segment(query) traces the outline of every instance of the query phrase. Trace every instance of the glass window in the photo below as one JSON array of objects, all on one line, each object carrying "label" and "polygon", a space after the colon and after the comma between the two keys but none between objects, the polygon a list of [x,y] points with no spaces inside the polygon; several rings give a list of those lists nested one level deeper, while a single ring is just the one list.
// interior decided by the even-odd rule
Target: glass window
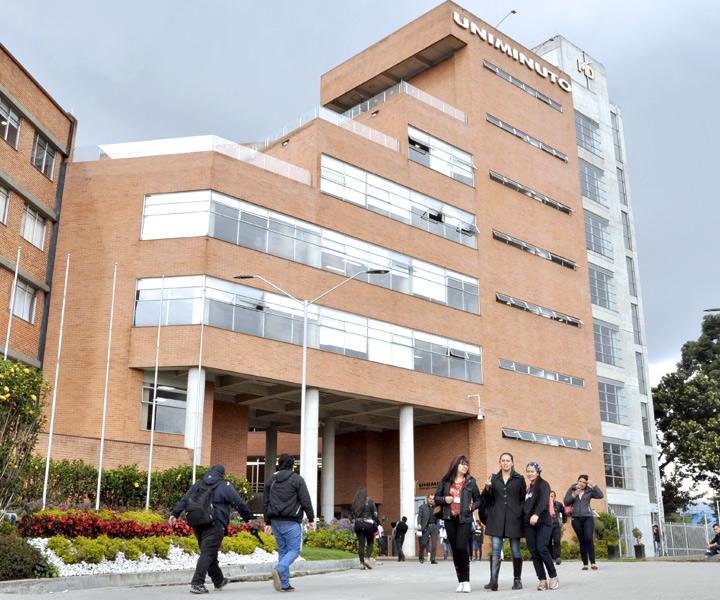
[{"label": "glass window", "polygon": [[566,214],[571,215],[573,211],[571,208],[548,197],[540,193],[497,173],[490,171],[490,178],[495,181],[513,189]]},{"label": "glass window", "polygon": [[652,446],[653,445],[650,426],[650,421],[648,405],[645,401],[640,403],[641,410],[641,414],[642,426],[643,432],[644,444],[648,446]]},{"label": "glass window", "polygon": [[626,249],[632,251],[633,247],[628,213],[621,210],[623,231],[624,243]]},{"label": "glass window", "polygon": [[579,162],[581,186],[583,196],[604,206],[608,206],[605,187],[604,176],[603,171],[581,160]]},{"label": "glass window", "polygon": [[591,450],[592,448],[589,441],[579,440],[552,435],[517,430],[506,428],[502,428],[502,434],[504,438],[515,439],[515,440],[554,446],[585,450]]},{"label": "glass window", "polygon": [[34,245],[42,250],[44,247],[46,223],[46,219],[36,210],[28,204],[26,204],[24,210],[21,232],[22,237],[29,241]]},{"label": "glass window", "polygon": [[187,390],[167,386],[157,385],[157,395],[153,384],[144,384],[142,392],[141,430],[152,430],[153,406],[155,406],[155,431],[176,434],[184,435],[187,399]]},{"label": "glass window", "polygon": [[649,499],[651,503],[657,503],[657,495],[655,475],[653,461],[653,457],[650,455],[646,455],[645,459],[648,482],[648,489]]},{"label": "glass window", "polygon": [[500,359],[499,364],[500,368],[536,377],[579,387],[584,387],[584,381],[582,378],[574,377],[539,368],[521,364],[516,362]]},{"label": "glass window", "polygon": [[615,291],[613,280],[613,275],[611,272],[589,264],[588,268],[590,280],[591,300],[592,303],[612,310],[616,310]]},{"label": "glass window", "polygon": [[496,293],[496,301],[507,305],[516,308],[541,316],[577,327],[579,327],[583,324],[581,320],[556,311],[533,304],[529,302],[517,299],[500,293]]},{"label": "glass window", "polygon": [[18,279],[15,291],[15,296],[13,306],[13,315],[14,315],[30,323],[34,323],[35,310],[36,306],[37,292],[33,287],[23,281]]},{"label": "glass window", "polygon": [[410,159],[468,185],[474,186],[473,159],[472,155],[458,148],[413,127],[409,125],[408,130],[409,141],[408,146]]},{"label": "glass window", "polygon": [[622,162],[621,146],[620,143],[619,126],[617,114],[615,112],[611,112],[611,123],[612,127],[615,157],[618,162]]},{"label": "glass window", "polygon": [[576,132],[577,142],[579,146],[593,153],[598,156],[602,157],[602,150],[599,125],[593,121],[576,111],[575,114]]},{"label": "glass window", "polygon": [[548,153],[565,162],[569,162],[566,155],[558,150],[551,147],[537,139],[523,132],[493,116],[487,114],[486,117],[489,122],[501,128],[528,143]]},{"label": "glass window", "polygon": [[55,161],[56,152],[47,139],[38,132],[35,133],[34,145],[32,155],[32,164],[52,180]]},{"label": "glass window", "polygon": [[602,421],[624,425],[628,425],[627,409],[624,394],[624,388],[622,383],[599,378],[598,382],[601,417]]},{"label": "glass window", "polygon": [[628,277],[629,291],[632,296],[637,296],[637,289],[635,272],[633,259],[630,257],[626,257],[626,262]]},{"label": "glass window", "polygon": [[633,328],[634,340],[636,344],[642,344],[640,322],[639,309],[637,304],[631,303],[632,322]]},{"label": "glass window", "polygon": [[603,447],[605,468],[606,484],[609,487],[627,489],[630,487],[627,452],[628,448],[623,444],[603,441]]},{"label": "glass window", "polygon": [[483,66],[502,78],[518,87],[537,99],[542,101],[562,113],[562,105],[544,95],[525,83],[519,80],[485,60]]},{"label": "glass window", "polygon": [[495,230],[493,230],[493,236],[495,240],[503,241],[509,245],[518,248],[527,252],[546,259],[571,269],[577,269],[577,264],[570,260],[536,246]]},{"label": "glass window", "polygon": [[4,224],[7,222],[7,217],[10,200],[11,192],[6,188],[0,185],[0,222]]},{"label": "glass window", "polygon": [[624,172],[622,169],[618,168],[616,169],[618,184],[618,190],[621,203],[626,206],[628,205],[626,190],[626,186]]},{"label": "glass window", "polygon": [[622,361],[619,334],[619,328],[610,324],[595,320],[594,325],[595,348],[597,361],[617,366],[622,366]]},{"label": "glass window", "polygon": [[640,351],[635,353],[636,358],[636,362],[638,382],[639,392],[642,394],[647,395],[647,390],[645,374],[644,359],[643,355]]},{"label": "glass window", "polygon": [[21,119],[19,115],[11,104],[4,96],[0,95],[0,136],[12,146],[17,149]]},{"label": "glass window", "polygon": [[612,259],[612,248],[611,235],[609,221],[585,211],[584,215],[586,238],[586,244],[588,249]]}]

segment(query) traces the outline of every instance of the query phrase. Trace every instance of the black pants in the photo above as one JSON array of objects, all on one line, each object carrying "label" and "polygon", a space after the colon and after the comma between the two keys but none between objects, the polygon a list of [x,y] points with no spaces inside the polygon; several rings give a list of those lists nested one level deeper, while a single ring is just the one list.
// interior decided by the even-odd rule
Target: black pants
[{"label": "black pants", "polygon": [[206,575],[209,575],[214,584],[218,585],[222,583],[224,577],[219,565],[217,557],[225,534],[225,529],[223,525],[217,521],[206,527],[196,528],[194,532],[200,548],[200,555],[198,559],[195,572],[191,581],[192,585],[200,585],[205,583]]},{"label": "black pants", "polygon": [[458,517],[454,517],[445,521],[445,527],[447,532],[447,536],[452,550],[454,564],[458,582],[470,582],[469,571],[469,550],[472,534],[472,526],[470,521],[461,524]]},{"label": "black pants", "polygon": [[[373,523],[357,519],[354,524],[354,530],[358,539],[358,553],[360,561],[364,562],[366,554],[369,559],[372,554],[374,543],[374,532],[375,528]],[[367,555],[366,552],[366,543],[367,545]]]},{"label": "black pants", "polygon": [[405,561],[405,556],[403,551],[403,547],[405,535],[401,537],[395,538],[394,541],[395,551],[399,561]]},{"label": "black pants", "polygon": [[562,526],[560,525],[553,524],[552,532],[548,546],[553,559],[561,558],[561,548]]},{"label": "black pants", "polygon": [[548,516],[547,521],[538,521],[536,525],[530,525],[528,519],[524,519],[523,530],[538,580],[547,580],[545,569],[547,569],[547,575],[552,578],[558,576],[549,550],[548,545],[552,532],[552,524]]},{"label": "black pants", "polygon": [[424,559],[425,551],[429,544],[430,548],[428,551],[431,562],[436,560],[437,547],[439,530],[437,524],[428,524],[421,533],[419,549],[419,555],[420,559]]},{"label": "black pants", "polygon": [[594,540],[594,519],[591,515],[587,517],[577,517],[572,519],[572,525],[580,544],[581,557],[583,564],[587,566],[588,561],[592,564],[596,563]]}]

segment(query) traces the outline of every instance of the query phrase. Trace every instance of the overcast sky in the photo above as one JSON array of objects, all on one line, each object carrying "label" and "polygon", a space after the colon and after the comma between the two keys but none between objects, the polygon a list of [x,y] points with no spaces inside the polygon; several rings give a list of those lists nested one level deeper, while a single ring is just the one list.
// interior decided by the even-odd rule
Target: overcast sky
[{"label": "overcast sky", "polygon": [[[256,141],[319,103],[320,75],[433,8],[440,0],[358,0],[351,2],[317,0],[0,0],[0,40],[64,108],[79,119],[76,147],[101,144],[211,134],[239,142]],[[718,112],[720,84],[716,42],[720,28],[720,2],[713,0],[677,2],[640,0],[465,0],[458,3],[494,27],[513,8],[500,30],[529,49],[560,33],[606,67],[612,100],[622,107],[652,382],[677,362],[683,342],[699,337],[703,309],[720,307],[719,250],[720,200],[714,180],[720,167]]]}]

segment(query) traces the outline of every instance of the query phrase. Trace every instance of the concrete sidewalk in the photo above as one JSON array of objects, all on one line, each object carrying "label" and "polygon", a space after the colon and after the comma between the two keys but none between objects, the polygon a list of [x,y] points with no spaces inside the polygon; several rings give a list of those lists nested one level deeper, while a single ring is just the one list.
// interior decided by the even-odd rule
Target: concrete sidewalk
[{"label": "concrete sidewalk", "polygon": [[[656,560],[645,562],[599,562],[599,571],[582,571],[580,562],[564,562],[558,569],[561,587],[551,593],[553,599],[568,598],[588,600],[671,600],[705,597],[720,586],[720,566],[716,563],[688,563]],[[301,597],[322,600],[362,599],[387,600],[446,597],[452,596],[457,585],[452,561],[432,565],[427,562],[422,565],[415,561],[400,563],[394,562],[377,563],[374,569],[362,571],[357,568],[318,575],[295,577],[291,581],[296,590],[294,597]],[[125,600],[130,596],[146,599],[189,597],[189,585],[160,585],[148,587],[129,588],[125,586],[101,589],[54,591],[53,595],[62,594],[74,600]],[[524,590],[511,591],[512,569],[510,564],[504,564],[501,570],[499,591],[491,594],[492,599],[511,598],[536,594],[537,581],[531,564],[525,563],[523,575]],[[270,581],[233,582],[220,592],[222,598],[251,598],[255,600],[278,598]],[[489,577],[489,565],[487,561],[471,564],[471,582],[474,594],[490,594],[483,587]],[[0,598],[19,600],[48,599],[48,592],[23,594],[0,594]]]}]

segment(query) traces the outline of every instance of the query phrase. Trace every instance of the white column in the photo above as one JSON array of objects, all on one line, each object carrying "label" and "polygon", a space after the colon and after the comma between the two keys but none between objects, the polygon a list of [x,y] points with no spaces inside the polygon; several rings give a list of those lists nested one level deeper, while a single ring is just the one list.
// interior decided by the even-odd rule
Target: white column
[{"label": "white column", "polygon": [[[184,447],[191,449],[195,449],[195,436],[197,431],[199,437],[197,447],[198,458],[201,456],[204,406],[205,379],[206,375],[205,369],[199,369],[195,367],[191,367],[188,372],[187,387],[187,395],[185,429]],[[196,419],[200,420],[199,421],[196,428]],[[203,462],[199,460],[198,463]]]},{"label": "white column", "polygon": [[276,471],[277,455],[277,428],[271,427],[265,430],[265,468],[264,481],[267,481],[271,474]]},{"label": "white column", "polygon": [[399,453],[400,475],[400,504],[401,516],[407,516],[408,531],[403,546],[403,552],[408,556],[415,556],[415,550],[416,524],[414,514],[415,484],[414,465],[414,430],[413,407],[409,405],[405,405],[400,408],[399,423]]},{"label": "white column", "polygon": [[336,424],[333,418],[326,418],[324,424],[322,442],[323,440],[322,457],[322,496],[320,514],[322,514],[327,522],[331,521],[334,517],[335,458],[335,442]]},{"label": "white column", "polygon": [[317,468],[318,446],[319,424],[319,390],[315,388],[307,388],[306,392],[305,407],[303,440],[304,446],[301,450],[301,470],[305,479],[312,502],[312,506],[316,516],[318,508],[317,499]]}]

